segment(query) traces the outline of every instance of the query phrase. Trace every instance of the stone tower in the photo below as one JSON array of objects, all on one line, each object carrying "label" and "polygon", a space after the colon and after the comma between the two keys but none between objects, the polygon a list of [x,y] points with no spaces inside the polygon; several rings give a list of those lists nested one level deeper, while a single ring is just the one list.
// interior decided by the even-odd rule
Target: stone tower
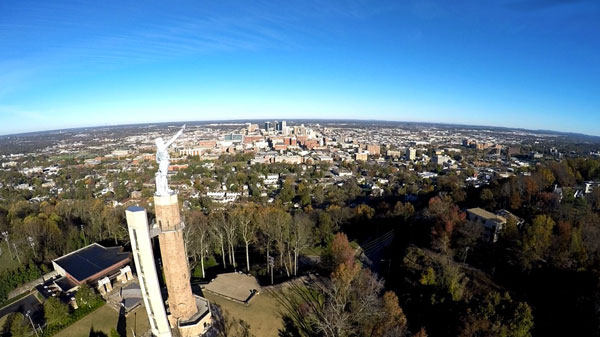
[{"label": "stone tower", "polygon": [[180,321],[187,321],[197,313],[196,301],[191,289],[188,260],[184,243],[183,232],[184,225],[180,217],[179,206],[177,194],[172,194],[160,196],[154,195],[156,219],[156,223],[160,229],[159,240],[167,289],[169,296],[168,298],[170,313],[169,319],[173,325]]},{"label": "stone tower", "polygon": [[[160,168],[156,174],[156,191],[154,197],[156,220],[154,226],[149,228],[145,210],[139,207],[131,207],[126,211],[128,224],[137,271],[142,285],[142,293],[150,321],[153,335],[163,337],[171,336],[171,331],[164,331],[165,322],[182,337],[195,337],[203,335],[211,325],[212,317],[208,300],[192,293],[187,255],[184,242],[183,233],[184,224],[180,217],[178,197],[177,193],[169,189],[167,180],[169,163],[168,147],[181,135],[186,125],[173,137],[165,143],[161,138],[156,139],[157,149],[156,158]],[[165,317],[165,309],[159,286],[150,239],[158,235],[168,296],[169,310]]]}]

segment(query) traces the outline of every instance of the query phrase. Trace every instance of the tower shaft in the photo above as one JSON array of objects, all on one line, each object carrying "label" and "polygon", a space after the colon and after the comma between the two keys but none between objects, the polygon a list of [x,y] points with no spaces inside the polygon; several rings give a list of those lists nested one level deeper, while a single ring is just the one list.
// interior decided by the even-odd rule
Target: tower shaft
[{"label": "tower shaft", "polygon": [[177,322],[181,320],[186,320],[195,315],[198,311],[193,293],[191,287],[188,261],[184,242],[183,233],[184,225],[180,217],[178,199],[176,193],[163,196],[154,195],[156,220],[161,230],[159,237],[160,249],[162,257],[165,279],[169,296],[168,299],[171,317],[172,321]]}]

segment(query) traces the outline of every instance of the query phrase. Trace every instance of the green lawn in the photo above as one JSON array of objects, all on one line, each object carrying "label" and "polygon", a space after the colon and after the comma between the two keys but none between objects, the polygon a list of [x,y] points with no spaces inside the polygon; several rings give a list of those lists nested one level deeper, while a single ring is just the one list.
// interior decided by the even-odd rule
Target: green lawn
[{"label": "green lawn", "polygon": [[[110,336],[110,330],[117,327],[119,313],[108,304],[106,304],[100,308],[55,335],[57,337],[85,337],[89,336],[91,330],[104,332],[108,336]],[[144,306],[139,306],[134,313],[129,314],[126,321],[127,327],[127,337],[133,337],[132,329],[134,329],[134,322],[136,322],[136,331],[138,336],[142,334],[149,329],[149,324],[146,312]]]},{"label": "green lawn", "polygon": [[237,319],[242,319],[250,324],[251,332],[257,337],[278,337],[278,331],[282,326],[281,316],[279,310],[279,305],[275,299],[268,293],[262,292],[251,301],[249,306],[245,306],[206,292],[204,296],[213,303],[218,304],[229,315]]},{"label": "green lawn", "polygon": [[[8,250],[8,245],[3,239],[0,243],[0,247],[2,251],[2,255],[0,255],[0,273],[5,271],[9,271],[18,268],[19,264],[14,254],[14,248],[11,247],[11,250],[13,258],[11,258],[11,255]],[[24,256],[21,256],[21,260],[25,258]]]}]

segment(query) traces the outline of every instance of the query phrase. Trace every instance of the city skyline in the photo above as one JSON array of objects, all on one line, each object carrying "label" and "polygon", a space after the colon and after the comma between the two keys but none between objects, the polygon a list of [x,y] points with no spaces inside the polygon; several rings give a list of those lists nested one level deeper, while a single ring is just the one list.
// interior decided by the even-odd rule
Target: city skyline
[{"label": "city skyline", "polygon": [[354,119],[441,123],[551,130],[599,135],[600,65],[597,57],[600,28],[595,19],[600,11],[599,3],[584,1],[507,1],[500,4],[463,3],[451,5],[433,1],[362,3],[308,1],[279,4],[259,2],[251,6],[225,2],[214,3],[182,2],[175,6],[150,2],[141,7],[128,3],[104,2],[94,9],[81,2],[59,2],[43,4],[20,2],[0,4],[0,42],[4,47],[0,52],[0,135],[67,128],[190,120],[269,119]]}]

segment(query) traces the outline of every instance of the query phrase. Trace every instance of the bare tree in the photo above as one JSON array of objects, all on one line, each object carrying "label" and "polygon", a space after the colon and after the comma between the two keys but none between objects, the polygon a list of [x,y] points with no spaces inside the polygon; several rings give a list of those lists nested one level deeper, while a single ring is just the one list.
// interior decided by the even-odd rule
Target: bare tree
[{"label": "bare tree", "polygon": [[186,226],[184,230],[184,240],[189,257],[193,258],[196,263],[199,256],[202,274],[202,277],[205,278],[204,261],[210,246],[210,242],[209,240],[211,232],[211,227],[207,218],[201,211],[196,210],[186,213]]},{"label": "bare tree", "polygon": [[294,255],[294,261],[293,272],[295,276],[297,275],[298,265],[298,256],[301,252],[303,250],[309,247],[312,243],[311,236],[313,224],[308,214],[304,213],[300,213],[294,216],[292,224],[291,237],[291,244]]},{"label": "bare tree", "polygon": [[229,259],[230,265],[231,263],[235,269],[236,267],[235,254],[234,248],[237,240],[237,227],[238,225],[234,215],[229,215],[223,223],[223,229],[228,246],[229,255]]},{"label": "bare tree", "polygon": [[247,267],[247,271],[250,272],[249,245],[256,240],[256,231],[257,227],[256,214],[256,209],[248,207],[241,207],[243,208],[238,208],[232,213],[237,223],[239,231],[240,236],[243,241],[245,245],[246,261]]},{"label": "bare tree", "polygon": [[280,258],[280,264],[285,270],[288,277],[290,276],[290,269],[285,259],[285,255],[289,254],[290,230],[291,216],[286,212],[280,209],[276,209],[273,215],[273,219],[276,225],[271,228],[274,230],[274,236],[276,245]]},{"label": "bare tree", "polygon": [[210,221],[211,233],[218,243],[220,244],[223,263],[223,268],[227,268],[226,260],[226,256],[224,247],[225,243],[225,236],[224,225],[226,221],[224,213],[220,211],[218,211],[211,214]]},{"label": "bare tree", "polygon": [[273,269],[270,265],[270,261],[271,257],[270,253],[271,251],[271,246],[274,239],[274,229],[276,224],[271,215],[273,208],[261,208],[256,212],[255,220],[260,231],[262,242],[264,246],[266,255],[267,266],[271,273],[271,279],[273,279]]}]

